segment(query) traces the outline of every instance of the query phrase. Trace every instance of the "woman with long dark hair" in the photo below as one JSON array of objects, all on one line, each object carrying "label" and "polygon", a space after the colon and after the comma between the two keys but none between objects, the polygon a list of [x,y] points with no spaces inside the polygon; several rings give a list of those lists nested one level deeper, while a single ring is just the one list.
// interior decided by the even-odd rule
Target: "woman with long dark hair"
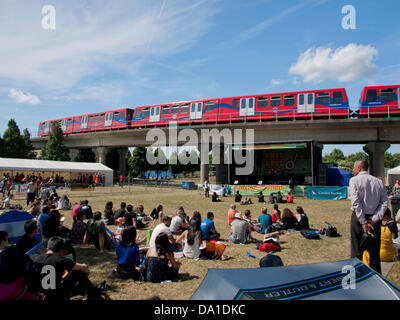
[{"label": "woman with long dark hair", "polygon": [[190,222],[189,227],[177,240],[177,242],[184,240],[185,243],[183,251],[184,256],[191,259],[197,259],[205,255],[205,249],[202,250],[200,249],[202,242],[201,221],[193,218]]},{"label": "woman with long dark hair", "polygon": [[297,220],[297,228],[298,230],[305,229],[309,229],[309,222],[308,218],[303,209],[301,206],[297,206],[295,216]]},{"label": "woman with long dark hair", "polygon": [[139,248],[136,244],[136,228],[133,226],[123,230],[122,235],[122,241],[119,242],[116,247],[117,261],[117,273],[120,278],[125,279],[132,278],[135,280],[140,280],[141,270]]},{"label": "woman with long dark hair", "polygon": [[59,211],[55,209],[50,212],[50,216],[46,223],[43,227],[43,235],[48,239],[49,239],[54,236],[59,236],[65,238],[69,238],[70,236],[71,230],[63,226],[63,220],[64,220]]},{"label": "woman with long dark hair", "polygon": [[282,229],[286,230],[291,229],[297,229],[298,223],[298,222],[294,214],[290,209],[284,207],[281,218]]},{"label": "woman with long dark hair", "polygon": [[113,204],[111,201],[107,201],[105,206],[104,215],[105,224],[110,225],[114,225],[114,216],[115,212],[113,209]]},{"label": "woman with long dark hair", "polygon": [[[155,240],[155,247],[150,247],[147,253],[146,258],[145,267],[147,271],[147,280],[153,282],[160,282],[168,280],[173,280],[178,277],[179,269],[181,263],[176,261],[172,250],[169,242],[168,235],[164,233],[160,233]],[[168,264],[171,263],[171,266]]]}]

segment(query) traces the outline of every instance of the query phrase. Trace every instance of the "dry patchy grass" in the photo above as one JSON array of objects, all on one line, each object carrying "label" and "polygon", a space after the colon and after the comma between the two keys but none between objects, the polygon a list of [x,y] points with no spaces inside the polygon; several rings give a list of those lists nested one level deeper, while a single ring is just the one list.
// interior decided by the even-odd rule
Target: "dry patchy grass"
[{"label": "dry patchy grass", "polygon": [[[266,254],[257,250],[255,244],[235,245],[230,240],[230,228],[227,223],[227,213],[229,206],[233,201],[232,197],[223,198],[221,202],[212,203],[210,198],[205,200],[201,190],[185,190],[181,189],[135,186],[120,188],[98,188],[93,192],[84,192],[78,191],[67,194],[73,203],[87,198],[94,211],[104,211],[105,201],[113,201],[116,210],[121,201],[135,205],[143,204],[147,214],[159,204],[163,204],[165,213],[173,216],[179,206],[183,206],[185,210],[190,216],[194,210],[200,211],[204,220],[208,211],[214,212],[216,227],[222,238],[228,245],[225,253],[233,258],[227,261],[213,260],[205,260],[195,261],[188,259],[179,259],[182,263],[179,280],[170,283],[160,284],[135,282],[131,280],[120,280],[110,273],[116,264],[116,256],[114,251],[107,251],[101,256],[93,246],[85,245],[76,245],[76,249],[78,262],[88,264],[91,272],[90,277],[93,283],[106,279],[112,289],[107,293],[111,299],[147,299],[154,296],[158,296],[162,299],[189,299],[199,286],[209,268],[252,268],[259,267],[259,260]],[[330,238],[322,236],[322,240],[308,240],[302,237],[299,232],[293,232],[281,236],[282,251],[277,253],[282,259],[285,265],[293,265],[325,262],[346,259],[350,257],[350,202],[346,200],[339,201],[325,200],[312,200],[305,198],[295,198],[294,204],[280,204],[281,211],[285,206],[294,211],[297,206],[302,206],[309,218],[311,228],[319,229],[326,227],[325,220],[336,226],[342,237],[336,238]],[[238,210],[243,211],[247,209],[251,210],[253,219],[257,218],[263,206],[267,206],[271,214],[272,204],[255,203],[251,205],[242,206],[238,205]],[[66,218],[65,225],[69,228],[73,225],[69,210],[64,212]],[[255,239],[262,240],[263,236],[254,232]],[[400,283],[399,277],[394,275],[393,282]],[[250,252],[256,259],[247,256],[245,252]],[[392,269],[398,274],[399,264]],[[141,235],[145,236],[145,231],[140,231]]]}]

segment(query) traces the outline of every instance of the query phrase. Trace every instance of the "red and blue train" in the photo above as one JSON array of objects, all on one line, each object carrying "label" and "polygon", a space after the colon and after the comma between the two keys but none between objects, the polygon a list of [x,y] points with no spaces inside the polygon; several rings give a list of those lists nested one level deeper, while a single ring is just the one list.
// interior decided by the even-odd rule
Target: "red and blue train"
[{"label": "red and blue train", "polygon": [[[64,134],[121,129],[167,125],[172,121],[179,124],[214,123],[266,120],[349,118],[351,113],[348,97],[344,88],[290,92],[209,99],[162,104],[146,106],[139,106],[134,109],[126,108],[40,122],[38,136],[47,136],[50,129],[50,124],[54,121],[58,121]],[[391,85],[389,86],[374,86],[364,87],[361,95],[359,108],[354,115],[360,118],[364,117],[400,115],[400,85]]]}]

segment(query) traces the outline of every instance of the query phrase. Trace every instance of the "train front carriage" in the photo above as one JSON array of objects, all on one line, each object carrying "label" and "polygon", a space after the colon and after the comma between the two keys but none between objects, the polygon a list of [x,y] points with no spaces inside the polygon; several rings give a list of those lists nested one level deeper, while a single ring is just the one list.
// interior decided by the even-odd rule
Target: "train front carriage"
[{"label": "train front carriage", "polygon": [[360,100],[360,104],[358,112],[361,118],[370,117],[393,116],[400,115],[400,85],[391,85],[389,86],[369,86],[363,88]]}]

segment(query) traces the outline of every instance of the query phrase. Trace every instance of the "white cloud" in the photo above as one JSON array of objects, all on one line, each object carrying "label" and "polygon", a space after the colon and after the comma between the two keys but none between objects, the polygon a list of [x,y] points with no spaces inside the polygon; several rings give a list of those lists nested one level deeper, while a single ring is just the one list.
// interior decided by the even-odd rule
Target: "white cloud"
[{"label": "white cloud", "polygon": [[351,43],[346,46],[335,49],[325,47],[311,48],[301,54],[296,63],[291,66],[289,70],[289,74],[301,76],[304,82],[311,83],[320,83],[326,80],[333,80],[341,82],[347,82],[354,81],[371,74],[376,71],[376,66],[372,61],[378,53],[377,49],[370,45],[359,45]]},{"label": "white cloud", "polygon": [[270,83],[272,86],[276,86],[282,84],[283,82],[283,80],[277,79],[272,79]]},{"label": "white cloud", "polygon": [[40,103],[40,101],[38,97],[29,93],[24,94],[21,90],[17,90],[13,88],[9,90],[8,98],[9,97],[14,99],[19,103],[26,103],[33,104],[35,105]]}]

